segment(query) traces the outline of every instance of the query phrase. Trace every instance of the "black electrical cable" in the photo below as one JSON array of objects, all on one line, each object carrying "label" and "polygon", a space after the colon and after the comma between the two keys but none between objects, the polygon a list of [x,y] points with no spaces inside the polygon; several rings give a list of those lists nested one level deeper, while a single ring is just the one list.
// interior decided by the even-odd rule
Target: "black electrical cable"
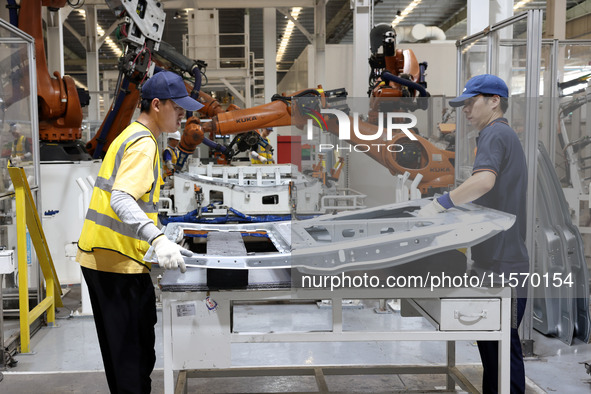
[{"label": "black electrical cable", "polygon": [[6,6],[9,10],[9,18],[10,24],[16,27],[18,27],[18,17],[20,6],[16,4],[16,0],[8,0]]},{"label": "black electrical cable", "polygon": [[390,72],[384,71],[381,76],[382,80],[392,81],[399,84],[409,87],[418,91],[421,97],[429,97],[430,95],[423,86],[410,80],[399,77],[392,74]]}]

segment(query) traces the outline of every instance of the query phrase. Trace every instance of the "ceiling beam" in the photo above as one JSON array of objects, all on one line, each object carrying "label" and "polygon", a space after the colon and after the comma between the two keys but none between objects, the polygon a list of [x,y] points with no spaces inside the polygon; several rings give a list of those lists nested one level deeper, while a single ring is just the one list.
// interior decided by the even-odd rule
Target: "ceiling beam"
[{"label": "ceiling beam", "polygon": [[72,34],[80,43],[84,48],[86,51],[86,41],[85,37],[81,36],[69,23],[65,22],[64,21],[63,26],[69,30]]},{"label": "ceiling beam", "polygon": [[103,45],[105,41],[118,26],[119,25],[119,21],[115,21],[105,32],[103,36],[97,38],[97,48],[99,48]]},{"label": "ceiling beam", "polygon": [[[246,2],[243,0],[168,0],[162,3],[165,9],[205,9],[242,8],[253,8],[302,7],[315,7],[315,0],[250,0]],[[104,9],[108,8],[104,0],[85,0],[84,5],[96,5],[97,8]]]},{"label": "ceiling beam", "polygon": [[566,16],[567,22],[575,19],[578,18],[582,17],[591,13],[591,0],[587,0],[571,8],[566,11]]},{"label": "ceiling beam", "polygon": [[[215,8],[219,9],[224,8],[244,8],[246,4],[250,8],[270,8],[285,7],[289,8],[296,7],[315,7],[315,0],[250,0],[246,2],[243,0],[170,0],[166,2],[166,8],[196,8],[200,9],[207,8]],[[179,7],[175,5],[179,3]]]},{"label": "ceiling beam", "polygon": [[301,23],[296,20],[291,14],[288,9],[280,8],[276,9],[287,18],[293,22],[294,24],[303,35],[307,38],[310,43],[313,43],[314,39],[314,38]]},{"label": "ceiling beam", "polygon": [[[566,28],[567,30],[566,37],[571,39],[591,36],[591,0],[585,0],[566,11]],[[457,24],[466,20],[467,16],[467,8],[464,7],[455,14],[442,23],[439,27],[445,32]]]},{"label": "ceiling beam", "polygon": [[[67,59],[65,62],[65,66],[73,66],[86,68],[86,59],[84,58],[78,58],[74,59]],[[100,65],[101,67],[106,65],[111,66],[115,66],[118,64],[119,60],[118,58],[107,58],[101,57],[100,61]]]},{"label": "ceiling beam", "polygon": [[587,39],[591,37],[591,13],[587,14],[566,22],[566,39]]},{"label": "ceiling beam", "polygon": [[[330,44],[339,44],[343,38],[353,27],[353,11],[351,7],[352,1],[346,1],[341,8],[333,17],[330,22],[328,22],[326,30],[326,42]],[[374,7],[383,0],[373,0]]]},{"label": "ceiling beam", "polygon": [[352,12],[349,2],[345,2],[341,8],[333,17],[328,23],[326,29],[326,39],[327,43],[339,43],[342,38],[348,30],[341,27],[344,25],[352,28]]},{"label": "ceiling beam", "polygon": [[466,20],[467,16],[467,7],[465,6],[445,21],[440,25],[439,26],[444,32],[448,30],[459,23],[460,23]]}]

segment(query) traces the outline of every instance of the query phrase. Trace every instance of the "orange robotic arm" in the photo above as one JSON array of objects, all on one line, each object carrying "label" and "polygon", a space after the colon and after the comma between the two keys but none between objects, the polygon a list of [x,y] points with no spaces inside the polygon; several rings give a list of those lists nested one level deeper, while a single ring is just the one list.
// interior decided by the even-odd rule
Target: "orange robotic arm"
[{"label": "orange robotic arm", "polygon": [[[238,134],[246,131],[271,127],[287,126],[292,125],[292,99],[302,97],[317,97],[320,101],[320,106],[325,107],[327,98],[338,94],[347,93],[342,89],[326,92],[320,87],[317,89],[307,89],[297,92],[290,96],[275,95],[272,102],[247,109],[241,109],[220,113],[212,117],[212,121],[203,125],[203,131],[211,135],[216,134],[225,135]],[[299,115],[295,117],[296,126],[300,128],[304,126],[306,120]]]},{"label": "orange robotic arm", "polygon": [[[271,103],[265,104],[252,108],[223,111],[219,103],[205,93],[200,92],[199,101],[205,106],[198,112],[206,114],[212,118],[210,122],[202,124],[196,119],[191,118],[187,123],[179,144],[180,155],[177,164],[177,169],[182,168],[187,159],[200,143],[204,142],[211,147],[215,145],[223,150],[222,146],[211,141],[216,134],[223,135],[229,135],[238,134],[257,129],[269,127],[287,126],[292,124],[291,109],[291,97],[287,97],[276,95]],[[324,91],[311,89],[298,92],[293,95],[310,94],[321,97],[324,104]],[[204,139],[205,135],[210,136],[210,141]]]},{"label": "orange robotic arm", "polygon": [[77,90],[72,78],[67,76],[61,77],[58,72],[53,72],[54,78],[50,76],[45,57],[41,11],[43,6],[54,8],[60,8],[65,6],[67,0],[21,0],[18,27],[35,38],[35,46],[39,108],[40,130],[40,139],[47,141],[71,141],[81,138],[81,127],[83,115]]},{"label": "orange robotic arm", "polygon": [[[86,148],[89,153],[95,157],[104,156],[113,140],[130,124],[134,112],[138,105],[140,98],[140,92],[135,83],[125,80],[118,87],[118,91],[115,96],[122,102],[119,106],[116,99],[113,101],[108,113],[94,137],[86,143]],[[108,126],[108,133],[102,138],[104,128]],[[95,150],[100,146],[101,152],[95,155]]]},{"label": "orange robotic arm", "polygon": [[[378,135],[378,126],[360,120],[355,122],[350,118],[350,138],[347,142],[353,145],[362,145],[366,154],[389,170],[392,175],[401,174],[408,171],[413,179],[420,173],[423,177],[419,187],[423,194],[429,193],[431,188],[446,188],[454,184],[454,170],[455,152],[441,149],[436,146],[426,139],[411,132],[417,140],[411,140],[404,132],[394,133],[391,140],[375,140],[370,143],[366,140],[359,138],[354,129],[354,123],[358,124],[358,133],[364,135]],[[335,135],[339,135],[339,126],[335,117],[330,116],[327,120],[328,131]],[[394,146],[395,148],[389,150],[387,146]]]},{"label": "orange robotic arm", "polygon": [[198,101],[204,105],[198,112],[202,114],[208,118],[212,118],[217,115],[224,112],[234,111],[240,109],[239,107],[234,104],[230,104],[225,110],[218,101],[214,98],[207,94],[202,91],[199,91]]},{"label": "orange robotic arm", "polygon": [[[205,105],[199,112],[213,114],[210,122],[199,125],[194,122],[187,122],[179,147],[182,152],[187,155],[191,154],[198,144],[202,142],[205,135],[209,135],[212,140],[216,134],[223,135],[230,135],[243,133],[252,130],[270,127],[287,126],[292,124],[292,113],[291,98],[306,95],[318,96],[323,106],[325,105],[325,92],[321,89],[308,89],[294,93],[291,97],[275,95],[273,102],[246,109],[237,109],[221,113],[221,108],[217,102],[213,102],[211,97],[200,92],[199,100]],[[303,127],[305,120],[304,118],[301,124],[297,124],[298,127]]]},{"label": "orange robotic arm", "polygon": [[[371,69],[369,81],[370,85],[368,93],[371,98],[368,119],[370,123],[377,124],[379,112],[389,112],[401,110],[414,110],[418,108],[426,109],[427,103],[424,99],[414,99],[418,96],[428,98],[427,85],[424,79],[427,62],[419,63],[413,51],[409,49],[396,49],[396,31],[388,24],[379,24],[370,31],[371,55],[369,62]],[[379,98],[405,98],[404,102],[394,100],[387,102]],[[382,54],[378,52],[379,47],[383,48]]]},{"label": "orange robotic arm", "polygon": [[220,113],[213,117],[212,121],[203,125],[203,129],[205,133],[226,135],[236,134],[251,130],[268,127],[286,126],[292,124],[291,115],[291,109],[289,105],[282,101],[274,101],[270,103],[247,109],[241,109],[228,112]]},{"label": "orange robotic arm", "polygon": [[[274,101],[270,103],[247,109],[238,109],[226,112],[219,112],[211,118],[210,122],[201,124],[197,118],[193,117],[187,121],[179,146],[180,154],[177,164],[177,168],[182,168],[188,156],[192,154],[198,145],[204,141],[205,135],[209,135],[212,141],[216,134],[227,135],[238,134],[259,128],[279,126],[286,126],[291,124],[291,113],[288,104],[282,101]],[[222,110],[217,101],[213,101],[207,106],[199,111],[212,113],[217,110]],[[202,101],[202,97],[207,96],[200,93],[199,101]]]},{"label": "orange robotic arm", "polygon": [[[454,152],[440,149],[424,138],[414,134],[417,140],[411,140],[405,133],[394,133],[392,140],[382,140],[369,142],[358,137],[354,128],[357,123],[359,134],[370,135],[378,135],[378,126],[349,117],[350,133],[351,138],[347,141],[353,145],[362,144],[368,147],[367,154],[379,163],[386,167],[393,174],[401,174],[407,171],[414,177],[422,173],[423,179],[420,185],[422,193],[427,193],[430,188],[443,188],[453,184],[454,171],[453,162],[455,156]],[[191,131],[186,128],[181,141],[181,146],[194,149],[196,142],[202,140],[204,134],[210,133],[224,135],[235,134],[259,128],[291,125],[294,108],[291,98],[304,95],[316,95],[320,98],[319,105],[324,108],[327,106],[325,92],[321,89],[315,90],[309,89],[295,94],[291,97],[277,96],[274,102],[251,108],[222,113],[213,117],[211,122],[199,126],[195,125],[191,126]],[[335,116],[324,114],[328,132],[339,136],[339,124]],[[293,118],[296,127],[303,128],[307,120],[298,110]],[[392,152],[384,147],[396,144],[404,149],[400,152]],[[187,154],[193,151],[187,148]]]}]

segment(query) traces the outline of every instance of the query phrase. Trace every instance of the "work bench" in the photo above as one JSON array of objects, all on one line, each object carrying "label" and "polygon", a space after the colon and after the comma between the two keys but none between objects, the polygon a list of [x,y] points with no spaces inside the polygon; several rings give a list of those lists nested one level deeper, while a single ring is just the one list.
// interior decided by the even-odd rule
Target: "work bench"
[{"label": "work bench", "polygon": [[[166,394],[186,392],[187,378],[198,377],[314,375],[320,391],[328,391],[323,375],[370,374],[447,374],[447,390],[454,390],[456,384],[470,392],[478,392],[475,388],[455,366],[455,341],[493,340],[499,342],[499,392],[509,392],[511,310],[511,288],[400,288],[338,289],[333,291],[325,289],[292,289],[289,270],[250,270],[248,287],[228,290],[212,290],[208,288],[206,270],[197,268],[181,274],[177,271],[167,271],[161,281],[163,313],[164,381]],[[446,341],[446,365],[381,366],[283,366],[277,367],[255,366],[248,368],[233,366],[231,361],[232,343],[306,342],[369,342],[374,341]],[[234,332],[234,304],[256,303],[299,302],[307,301],[330,300],[332,304],[332,329],[320,332],[274,332],[274,327],[266,327],[264,332]],[[405,299],[404,304],[433,324],[435,330],[359,331],[343,330],[343,318],[342,301],[351,299]],[[175,390],[174,371],[179,371]]]}]

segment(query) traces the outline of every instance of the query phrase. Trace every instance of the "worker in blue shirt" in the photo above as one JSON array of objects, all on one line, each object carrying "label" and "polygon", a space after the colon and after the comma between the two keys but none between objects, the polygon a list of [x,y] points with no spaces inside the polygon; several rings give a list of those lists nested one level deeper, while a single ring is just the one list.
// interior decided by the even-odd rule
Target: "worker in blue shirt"
[{"label": "worker in blue shirt", "polygon": [[[476,141],[477,149],[472,175],[463,183],[449,193],[439,197],[420,210],[418,215],[422,217],[432,216],[458,205],[470,202],[516,215],[516,221],[511,228],[477,245],[472,247],[473,269],[477,271],[491,273],[499,280],[503,274],[506,281],[511,273],[524,274],[529,273],[529,256],[525,245],[526,223],[527,166],[523,149],[517,135],[503,116],[508,106],[508,88],[503,80],[493,75],[483,74],[474,77],[467,82],[461,95],[449,102],[452,107],[461,107],[470,125],[480,131]],[[522,320],[527,299],[527,286],[519,283],[516,300],[517,318],[511,330],[511,393],[525,393],[525,374],[522,350],[517,328]],[[477,341],[483,365],[483,393],[498,393],[498,341]]]}]

